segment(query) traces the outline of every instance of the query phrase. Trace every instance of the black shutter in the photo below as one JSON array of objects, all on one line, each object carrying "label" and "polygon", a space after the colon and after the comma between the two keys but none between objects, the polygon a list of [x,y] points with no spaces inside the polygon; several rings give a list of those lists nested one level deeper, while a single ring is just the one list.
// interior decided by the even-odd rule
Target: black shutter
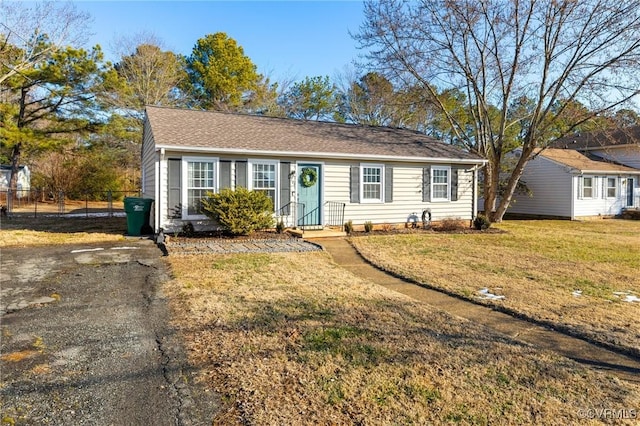
[{"label": "black shutter", "polygon": [[384,181],[385,188],[385,203],[389,203],[393,201],[393,167],[389,166],[385,166],[385,183]]},{"label": "black shutter", "polygon": [[236,188],[241,187],[248,188],[247,181],[247,161],[236,161],[235,168]]},{"label": "black shutter", "polygon": [[422,201],[425,202],[429,202],[431,201],[430,192],[430,167],[424,167],[423,170],[422,193]]},{"label": "black shutter", "polygon": [[285,215],[289,215],[290,191],[291,187],[290,182],[290,162],[280,162],[280,208],[283,209],[279,214]]},{"label": "black shutter", "polygon": [[360,203],[359,196],[359,189],[360,183],[359,185],[360,167],[358,166],[351,166],[350,173],[350,203]]},{"label": "black shutter", "polygon": [[167,206],[167,218],[182,218],[181,199],[181,159],[168,159],[167,163],[168,181]]},{"label": "black shutter", "polygon": [[218,185],[219,189],[231,188],[232,184],[231,167],[231,160],[220,160],[219,165],[219,178],[220,180]]},{"label": "black shutter", "polygon": [[458,181],[459,169],[457,168],[452,167],[451,170],[451,196],[450,200],[453,201],[457,201],[458,199]]}]

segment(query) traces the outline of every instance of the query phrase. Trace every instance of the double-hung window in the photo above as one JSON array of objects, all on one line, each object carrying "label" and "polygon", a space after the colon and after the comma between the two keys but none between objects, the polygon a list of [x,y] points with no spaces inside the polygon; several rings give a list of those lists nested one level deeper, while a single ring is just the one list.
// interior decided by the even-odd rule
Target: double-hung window
[{"label": "double-hung window", "polygon": [[450,167],[440,167],[434,166],[431,170],[431,201],[448,201],[450,192],[450,181],[451,171]]},{"label": "double-hung window", "polygon": [[594,178],[592,177],[585,176],[583,177],[582,178],[582,198],[593,198],[594,196]]},{"label": "double-hung window", "polygon": [[277,186],[278,178],[277,174],[278,166],[278,161],[251,161],[251,189],[255,191],[263,191],[272,200],[274,208],[277,206]]},{"label": "double-hung window", "polygon": [[216,188],[216,165],[217,159],[192,157],[183,157],[183,182],[185,182],[186,188],[183,195],[183,203],[186,207],[186,211],[187,217],[198,216],[202,216],[201,205],[201,199],[205,198],[208,192],[215,192]]},{"label": "double-hung window", "polygon": [[360,169],[361,173],[360,179],[360,183],[361,202],[384,202],[384,197],[383,190],[384,186],[383,182],[384,170],[384,165],[368,164],[362,164]]},{"label": "double-hung window", "polygon": [[606,182],[606,194],[607,198],[616,198],[617,196],[617,181],[618,181],[616,177],[607,177]]}]

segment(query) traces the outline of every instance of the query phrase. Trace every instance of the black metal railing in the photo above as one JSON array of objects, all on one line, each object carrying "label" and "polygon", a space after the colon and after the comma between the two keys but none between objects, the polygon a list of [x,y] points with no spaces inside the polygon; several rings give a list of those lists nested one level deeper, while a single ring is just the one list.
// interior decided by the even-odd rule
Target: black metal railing
[{"label": "black metal railing", "polygon": [[305,214],[305,205],[306,204],[292,201],[279,208],[277,215],[280,217],[288,217],[292,218],[290,222],[286,225],[293,226],[297,226],[297,219],[299,215],[304,216]]},{"label": "black metal railing", "polygon": [[297,226],[303,229],[308,226],[318,226],[317,220],[319,213],[320,208],[316,206],[316,208],[309,211],[303,210],[303,214],[297,217]]},{"label": "black metal railing", "polygon": [[344,224],[344,213],[346,204],[344,203],[330,201],[326,201],[324,205],[325,223],[328,226],[339,226],[341,230],[343,230]]}]

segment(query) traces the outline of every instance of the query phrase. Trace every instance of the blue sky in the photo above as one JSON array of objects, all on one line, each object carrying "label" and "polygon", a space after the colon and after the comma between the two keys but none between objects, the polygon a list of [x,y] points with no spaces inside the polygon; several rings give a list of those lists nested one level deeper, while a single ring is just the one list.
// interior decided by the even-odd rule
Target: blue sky
[{"label": "blue sky", "polygon": [[277,80],[283,78],[300,80],[307,76],[333,76],[358,58],[359,52],[349,32],[356,33],[362,22],[362,1],[236,1],[232,2],[214,1],[75,1],[79,9],[90,13],[93,17],[92,30],[94,34],[88,41],[88,45],[101,44],[110,60],[117,59],[109,54],[109,47],[116,38],[145,31],[153,33],[164,41],[166,48],[178,53],[188,55],[199,38],[218,32],[223,32],[237,41],[247,56],[258,66],[258,71]]}]

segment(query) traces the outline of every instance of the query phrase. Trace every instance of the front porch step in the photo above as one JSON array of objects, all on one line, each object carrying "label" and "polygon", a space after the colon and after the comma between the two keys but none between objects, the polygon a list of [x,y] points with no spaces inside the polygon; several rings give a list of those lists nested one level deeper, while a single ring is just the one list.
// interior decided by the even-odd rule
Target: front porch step
[{"label": "front porch step", "polygon": [[322,229],[309,229],[305,230],[297,229],[287,229],[287,233],[288,232],[297,237],[307,240],[311,239],[328,238],[343,237],[347,235],[347,233],[343,231],[329,228],[324,228]]}]

